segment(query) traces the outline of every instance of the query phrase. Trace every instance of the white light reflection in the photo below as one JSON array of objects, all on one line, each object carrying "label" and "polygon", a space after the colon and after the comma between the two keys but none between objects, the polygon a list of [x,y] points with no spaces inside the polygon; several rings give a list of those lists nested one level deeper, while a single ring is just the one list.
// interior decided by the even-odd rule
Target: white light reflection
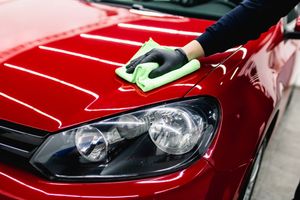
[{"label": "white light reflection", "polygon": [[165,17],[170,16],[175,17],[169,14],[166,14],[157,12],[142,10],[132,9],[128,10],[132,13],[146,16],[150,16],[161,17]]},{"label": "white light reflection", "polygon": [[119,66],[123,66],[124,64],[111,61],[97,58],[98,57],[94,57],[82,54],[69,51],[55,48],[43,46],[39,46],[40,49],[56,52],[70,55],[83,58],[96,61],[112,65]]},{"label": "white light reflection", "polygon": [[230,79],[231,81],[233,79],[239,68],[238,66],[233,73]]},{"label": "white light reflection", "polygon": [[94,111],[87,108],[95,102],[95,101],[99,99],[99,95],[89,90],[87,90],[78,86],[75,85],[61,80],[44,74],[34,71],[18,66],[6,63],[5,62],[4,66],[21,71],[32,74],[37,76],[42,77],[47,79],[64,85],[80,91],[90,95],[94,97],[95,99],[84,109],[87,111]]},{"label": "white light reflection", "polygon": [[218,65],[220,66],[217,66],[223,70],[223,75],[225,75],[227,71],[226,66],[222,64]]},{"label": "white light reflection", "polygon": [[242,59],[244,59],[246,57],[247,53],[247,49],[241,46],[238,47],[229,49],[225,52],[233,52],[238,51],[236,52],[241,51],[242,51],[243,55],[242,54]]},{"label": "white light reflection", "polygon": [[35,75],[41,77],[51,80],[75,89],[81,91],[90,95],[96,98],[97,100],[99,97],[99,95],[89,90],[87,90],[85,89],[70,83],[64,81],[47,75],[34,71],[18,66],[6,63],[5,62],[4,66],[21,71]]},{"label": "white light reflection", "polygon": [[[80,34],[80,36],[84,38],[91,39],[102,40],[116,43],[121,44],[119,43],[124,44],[126,44],[136,46],[141,46],[145,43],[134,41],[121,39],[108,37],[98,35],[84,34]],[[162,46],[171,48],[175,49],[180,47],[177,46],[167,46],[163,45]],[[124,65],[123,63],[122,65]]]},{"label": "white light reflection", "polygon": [[4,66],[14,69],[18,70],[35,75],[41,77],[45,78],[52,81],[62,84],[67,86],[85,93],[90,95],[94,97],[95,99],[89,104],[87,106],[84,110],[89,112],[100,111],[120,111],[124,110],[133,109],[137,107],[138,106],[134,106],[115,108],[102,108],[96,109],[98,108],[92,109],[88,108],[100,98],[100,96],[99,95],[91,91],[80,87],[70,83],[64,81],[47,75],[34,71],[18,66],[6,63],[4,63]]},{"label": "white light reflection", "polygon": [[225,75],[227,71],[226,66],[222,64],[211,64],[212,67],[217,67],[222,69],[223,71],[223,75]]},{"label": "white light reflection", "polygon": [[197,32],[185,31],[173,29],[163,28],[148,26],[139,25],[123,23],[119,23],[118,26],[124,28],[136,29],[141,30],[149,31],[160,32],[171,34],[187,35],[190,36],[198,36],[202,34],[203,33]]},{"label": "white light reflection", "polygon": [[126,44],[136,46],[142,46],[143,44],[144,43],[128,40],[120,39],[108,37],[98,35],[84,34],[80,34],[81,37],[84,38],[92,39],[101,40],[122,44]]},{"label": "white light reflection", "polygon": [[60,128],[62,124],[60,120],[40,110],[24,102],[14,98],[8,95],[1,92],[0,91],[0,96],[1,96],[17,103],[26,107],[27,108],[28,108],[42,115],[55,121],[59,124],[59,128]]},{"label": "white light reflection", "polygon": [[212,149],[211,149],[207,150],[207,151],[203,157],[207,159],[211,157],[212,153]]},{"label": "white light reflection", "polygon": [[180,185],[175,186],[170,188],[166,188],[168,189],[158,191],[154,193],[155,195],[158,194],[165,193],[169,191],[173,190],[180,187]]},{"label": "white light reflection", "polygon": [[123,87],[119,87],[118,90],[122,92],[131,92],[136,90],[134,88],[130,88],[128,89]]},{"label": "white light reflection", "polygon": [[153,184],[162,183],[171,182],[177,180],[178,180],[183,177],[185,171],[181,171],[177,176],[173,178],[160,180],[160,179],[147,180],[143,181],[139,181],[138,184],[150,184],[148,183]]},{"label": "white light reflection", "polygon": [[98,195],[93,196],[79,195],[66,194],[50,193],[38,188],[34,187],[23,182],[6,174],[2,172],[0,172],[0,176],[1,175],[15,182],[33,190],[49,196],[60,197],[64,197],[81,198],[98,199],[112,199],[129,198],[136,198],[140,196],[138,195],[127,195],[121,196],[96,196]]},{"label": "white light reflection", "polygon": [[194,87],[200,90],[202,90],[202,87],[199,85],[184,83],[178,83],[180,84],[175,84],[172,86],[180,86],[178,87],[182,86],[189,87]]}]

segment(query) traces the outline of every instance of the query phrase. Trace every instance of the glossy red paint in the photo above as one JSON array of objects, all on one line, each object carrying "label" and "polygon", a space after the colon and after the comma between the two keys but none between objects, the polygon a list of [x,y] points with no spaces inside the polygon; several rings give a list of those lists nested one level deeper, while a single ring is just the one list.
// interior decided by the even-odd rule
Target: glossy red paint
[{"label": "glossy red paint", "polygon": [[[192,39],[211,22],[172,16],[151,17],[133,13],[125,9],[96,5],[84,4],[79,1],[52,1],[48,4],[28,0],[30,6],[34,6],[39,10],[48,9],[44,14],[38,13],[41,19],[37,19],[36,14],[28,14],[23,10],[25,16],[30,23],[24,25],[24,20],[10,23],[10,29],[5,30],[5,34],[1,37],[0,42],[5,41],[10,44],[0,52],[1,63],[0,97],[3,108],[0,117],[5,120],[49,131],[55,131],[88,121],[141,106],[158,102],[182,97],[202,78],[212,69],[204,67],[197,73],[190,75],[183,79],[148,93],[143,93],[134,85],[125,82],[115,75],[114,69],[125,64],[140,47],[146,41],[151,37],[162,45],[171,46],[180,46]],[[1,20],[11,18],[8,14],[2,14],[2,10],[12,12],[25,3],[17,1],[2,5],[1,11],[0,23],[4,24]],[[47,25],[55,22],[52,28]],[[17,32],[22,32],[24,37],[20,36]],[[65,25],[70,21],[74,23],[70,25]],[[29,31],[29,39],[25,37]],[[61,21],[62,16],[67,19]],[[68,4],[70,8],[65,10]],[[61,8],[54,11],[57,7]]]},{"label": "glossy red paint", "polygon": [[0,25],[7,25],[6,30],[1,29],[0,46],[0,101],[1,105],[0,119],[52,132],[56,132],[72,126],[150,104],[192,96],[209,95],[218,98],[222,111],[222,121],[216,137],[204,157],[186,169],[172,174],[139,180],[107,183],[59,183],[43,179],[37,174],[0,162],[0,199],[7,199],[74,199],[78,198],[89,199],[184,199],[237,199],[245,176],[257,149],[266,133],[275,115],[279,112],[279,120],[284,110],[291,88],[291,78],[297,45],[293,40],[285,42],[282,38],[282,23],[280,22],[257,40],[248,43],[242,47],[231,49],[226,52],[201,60],[202,66],[198,72],[148,93],[143,93],[134,85],[125,82],[115,75],[114,70],[125,63],[145,41],[151,37],[162,45],[171,46],[181,46],[194,38],[208,26],[214,22],[210,21],[154,13],[138,11],[71,0],[41,2],[37,0],[24,0],[28,3],[17,1],[0,1]]},{"label": "glossy red paint", "polygon": [[[197,85],[202,88],[201,93],[205,95],[217,96],[223,110],[222,123],[220,133],[215,145],[211,145],[211,153],[208,157],[215,166],[218,166],[223,169],[230,169],[248,162],[255,152],[255,150],[268,128],[278,110],[279,114],[284,113],[287,98],[291,88],[290,77],[293,70],[297,45],[294,41],[282,41],[271,49],[267,49],[272,43],[274,38],[281,37],[282,39],[281,24],[280,22],[277,27],[273,27],[258,40],[250,42],[243,47],[234,55],[219,66]],[[185,96],[190,96],[199,95],[199,91],[196,87]],[[223,154],[231,156],[224,159]],[[224,150],[224,146],[229,147]]]}]

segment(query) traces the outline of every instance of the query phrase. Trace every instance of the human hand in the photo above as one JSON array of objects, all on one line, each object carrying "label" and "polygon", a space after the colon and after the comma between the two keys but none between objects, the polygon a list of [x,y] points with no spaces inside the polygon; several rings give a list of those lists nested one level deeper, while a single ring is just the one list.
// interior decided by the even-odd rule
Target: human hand
[{"label": "human hand", "polygon": [[162,75],[174,70],[175,70],[185,65],[188,61],[188,59],[185,53],[182,49],[169,50],[165,49],[160,49],[156,48],[143,55],[131,61],[126,67],[127,68],[126,72],[129,73],[133,73],[138,64],[153,62],[159,64],[159,67],[155,69],[149,74],[149,78],[155,78]]}]

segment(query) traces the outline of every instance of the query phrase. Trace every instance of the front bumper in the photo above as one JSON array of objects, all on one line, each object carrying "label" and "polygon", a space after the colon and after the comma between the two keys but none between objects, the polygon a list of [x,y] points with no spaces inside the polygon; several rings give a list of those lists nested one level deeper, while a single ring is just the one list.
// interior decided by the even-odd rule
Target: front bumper
[{"label": "front bumper", "polygon": [[201,199],[234,199],[238,187],[246,170],[246,166],[230,172],[217,172],[204,158],[200,160],[184,170],[172,174],[151,178],[137,180],[117,182],[87,183],[65,183],[48,181],[32,173],[26,171],[17,167],[0,163],[0,199],[33,199],[37,200],[42,199],[97,199],[103,200],[120,199],[135,199],[148,200],[152,199],[159,200],[175,200],[190,199],[194,200]]}]

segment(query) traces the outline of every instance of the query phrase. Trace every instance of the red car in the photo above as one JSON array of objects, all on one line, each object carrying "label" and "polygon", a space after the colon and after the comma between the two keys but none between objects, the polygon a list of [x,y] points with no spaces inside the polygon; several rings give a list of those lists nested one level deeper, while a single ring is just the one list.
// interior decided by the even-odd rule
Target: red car
[{"label": "red car", "polygon": [[125,64],[150,37],[162,45],[180,47],[196,37],[217,19],[235,7],[239,1],[203,1],[196,5],[188,5],[193,1],[136,1],[112,0],[108,1],[58,0],[45,1],[35,0],[0,0],[0,120],[0,199],[125,199],[186,200],[249,199],[252,191],[265,147],[287,107],[292,87],[297,42],[293,39],[299,38],[299,34],[289,30],[295,20],[293,12],[284,20],[280,21],[257,39],[246,44],[200,60],[202,65],[199,71],[145,94],[135,85],[127,82],[116,76],[115,69]]}]

